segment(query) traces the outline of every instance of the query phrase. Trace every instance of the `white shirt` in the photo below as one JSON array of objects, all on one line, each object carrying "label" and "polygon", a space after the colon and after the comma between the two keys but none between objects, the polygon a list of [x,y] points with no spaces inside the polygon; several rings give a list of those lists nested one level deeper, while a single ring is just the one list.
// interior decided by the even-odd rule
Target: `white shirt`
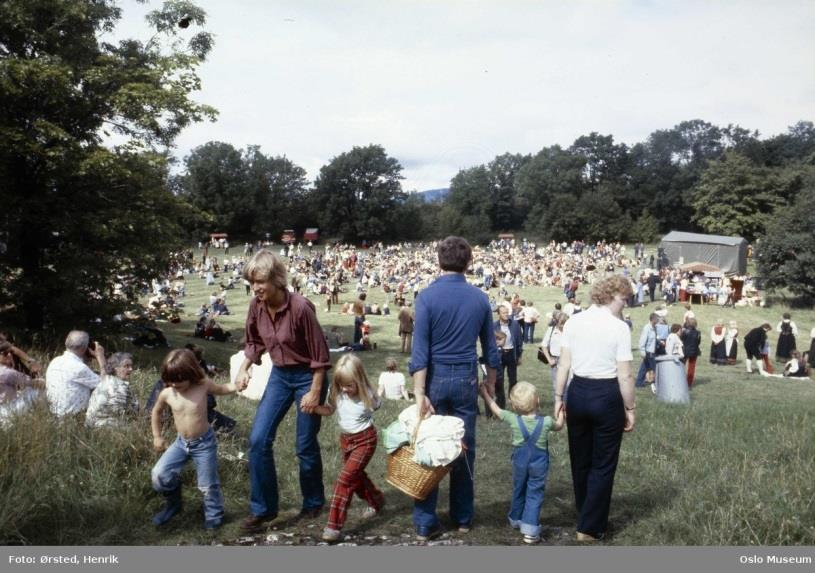
[{"label": "white shirt", "polygon": [[95,373],[73,352],[66,350],[64,354],[53,359],[46,370],[46,393],[51,411],[59,416],[75,413],[86,409],[93,389],[100,383],[100,377]]},{"label": "white shirt", "polygon": [[378,385],[384,388],[384,396],[388,399],[400,399],[403,397],[402,393],[405,387],[405,376],[400,372],[393,372],[385,371],[380,374],[378,381]]},{"label": "white shirt", "polygon": [[631,333],[626,323],[612,315],[608,308],[593,305],[587,310],[576,314],[565,323],[561,339],[561,348],[570,348],[572,360],[572,370],[575,375],[587,378],[617,378],[617,362],[633,361],[631,349]]},{"label": "white shirt", "polygon": [[548,345],[548,351],[551,356],[556,358],[560,356],[561,352],[561,344],[562,332],[556,327],[549,327],[546,332],[541,344],[541,348],[546,348]]},{"label": "white shirt", "polygon": [[[357,401],[349,397],[344,393],[341,392],[336,399],[336,412],[338,424],[342,432],[352,434],[360,432],[368,428],[373,425],[373,411],[367,408],[362,400]],[[379,408],[379,398],[373,395],[374,409]]]},{"label": "white shirt", "polygon": [[683,344],[678,334],[674,333],[671,333],[666,340],[666,354],[673,356],[684,357],[684,353]]},{"label": "white shirt", "polygon": [[522,311],[523,321],[526,323],[534,323],[538,321],[540,317],[540,314],[535,307],[526,306]]}]

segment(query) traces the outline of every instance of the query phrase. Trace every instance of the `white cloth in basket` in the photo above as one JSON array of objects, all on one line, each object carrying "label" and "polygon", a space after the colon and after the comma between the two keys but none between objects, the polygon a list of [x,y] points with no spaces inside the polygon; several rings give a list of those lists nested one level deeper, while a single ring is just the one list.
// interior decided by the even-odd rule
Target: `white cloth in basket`
[{"label": "white cloth in basket", "polygon": [[[416,440],[415,446],[414,461],[420,464],[436,467],[446,465],[458,458],[462,451],[462,441],[465,431],[463,420],[453,416],[432,415],[422,420]],[[398,418],[408,435],[412,436],[417,420],[417,406],[414,404],[401,412]]]}]

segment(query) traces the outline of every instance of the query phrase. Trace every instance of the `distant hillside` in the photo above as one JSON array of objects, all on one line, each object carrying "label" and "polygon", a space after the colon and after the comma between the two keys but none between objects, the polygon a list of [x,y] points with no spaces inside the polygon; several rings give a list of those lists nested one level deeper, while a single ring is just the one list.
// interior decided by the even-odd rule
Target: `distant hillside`
[{"label": "distant hillside", "polygon": [[426,190],[418,193],[426,203],[440,202],[446,197],[449,192],[449,188],[441,188],[437,189]]}]

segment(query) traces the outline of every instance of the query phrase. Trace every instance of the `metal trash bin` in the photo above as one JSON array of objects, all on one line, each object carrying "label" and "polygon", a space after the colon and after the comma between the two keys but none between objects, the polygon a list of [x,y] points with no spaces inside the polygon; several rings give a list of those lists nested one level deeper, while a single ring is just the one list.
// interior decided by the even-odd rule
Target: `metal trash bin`
[{"label": "metal trash bin", "polygon": [[684,404],[689,404],[690,400],[684,364],[675,356],[664,355],[656,357],[656,397],[658,401],[669,403]]}]

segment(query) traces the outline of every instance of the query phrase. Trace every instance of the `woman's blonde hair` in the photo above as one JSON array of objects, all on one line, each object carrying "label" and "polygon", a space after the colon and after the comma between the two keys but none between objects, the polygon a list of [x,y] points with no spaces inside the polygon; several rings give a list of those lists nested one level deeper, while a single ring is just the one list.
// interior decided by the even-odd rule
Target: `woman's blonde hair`
[{"label": "woman's blonde hair", "polygon": [[278,256],[268,249],[261,249],[250,259],[245,268],[243,274],[245,279],[249,281],[258,280],[269,281],[276,287],[280,289],[287,289],[287,267],[285,262]]},{"label": "woman's blonde hair", "polygon": [[600,305],[607,305],[613,300],[614,296],[618,294],[626,298],[632,296],[633,292],[630,281],[624,276],[614,275],[601,280],[593,285],[591,291],[591,299],[593,303]]},{"label": "woman's blonde hair", "polygon": [[538,406],[538,400],[536,388],[530,382],[518,382],[512,389],[509,394],[510,402],[515,412],[522,415],[533,413]]},{"label": "woman's blonde hair", "polygon": [[336,407],[337,396],[342,393],[342,387],[354,386],[359,399],[369,411],[374,409],[374,391],[370,383],[361,360],[355,354],[345,354],[338,361],[334,368],[331,389],[328,399],[328,403],[333,407]]},{"label": "woman's blonde hair", "polygon": [[388,357],[385,362],[385,367],[387,371],[391,371],[393,372],[397,370],[398,365],[396,360],[392,357]]}]

